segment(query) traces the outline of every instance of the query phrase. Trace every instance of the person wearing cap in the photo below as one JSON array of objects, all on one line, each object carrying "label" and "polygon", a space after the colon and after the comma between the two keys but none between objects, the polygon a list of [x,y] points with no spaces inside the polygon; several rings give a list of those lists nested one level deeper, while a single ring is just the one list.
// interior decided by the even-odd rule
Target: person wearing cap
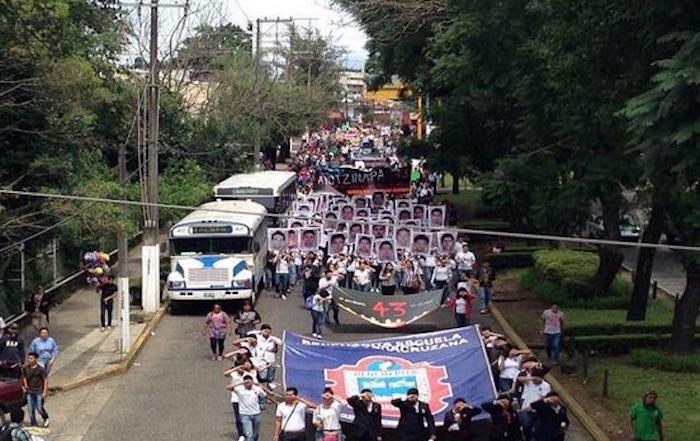
[{"label": "person wearing cap", "polygon": [[531,404],[532,409],[537,413],[538,421],[537,429],[533,439],[536,441],[564,441],[567,429],[570,423],[567,409],[563,404],[559,395],[557,392],[551,391],[543,399],[536,401]]},{"label": "person wearing cap", "polygon": [[637,402],[630,408],[629,415],[629,428],[632,435],[632,439],[636,441],[664,441],[663,413],[660,407],[656,403],[657,395],[655,391],[651,390],[642,395],[642,400]]},{"label": "person wearing cap", "polygon": [[373,392],[369,389],[363,389],[359,395],[352,396],[347,399],[348,405],[353,408],[354,419],[349,431],[348,437],[350,441],[382,441],[382,415],[381,406],[377,403],[373,401]]},{"label": "person wearing cap", "polygon": [[419,400],[419,392],[417,388],[410,388],[407,392],[406,400],[396,399],[391,400],[391,404],[400,410],[400,416],[397,429],[400,441],[424,441],[429,440],[434,441],[436,438],[436,434],[434,418],[428,403]]},{"label": "person wearing cap", "polygon": [[0,338],[0,367],[4,376],[11,378],[19,378],[21,366],[25,363],[25,343],[21,336],[19,336],[19,324],[13,323],[7,327],[7,333]]},{"label": "person wearing cap", "polygon": [[261,422],[261,398],[265,398],[266,394],[264,390],[255,384],[253,376],[245,374],[243,377],[243,384],[236,385],[230,384],[225,387],[237,395],[239,404],[239,412],[244,436],[237,441],[258,441]]},{"label": "person wearing cap", "polygon": [[462,397],[455,399],[451,410],[446,413],[444,420],[444,425],[447,429],[447,441],[465,441],[473,439],[472,418],[482,412],[481,409],[470,404]]}]

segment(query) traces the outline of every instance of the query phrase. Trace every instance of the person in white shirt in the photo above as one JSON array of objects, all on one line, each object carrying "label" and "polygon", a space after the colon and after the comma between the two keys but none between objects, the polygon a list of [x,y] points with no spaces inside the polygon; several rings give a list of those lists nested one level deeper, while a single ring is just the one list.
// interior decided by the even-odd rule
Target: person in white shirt
[{"label": "person in white shirt", "polygon": [[284,401],[278,404],[276,409],[273,441],[306,441],[306,413],[307,409],[314,409],[317,407],[315,403],[299,396],[297,388],[293,387],[287,387],[284,397]]},{"label": "person in white shirt", "polygon": [[325,305],[326,307],[324,318],[326,326],[330,326],[330,313],[332,309],[334,322],[339,325],[339,308],[334,299],[333,292],[336,287],[339,286],[337,269],[336,271],[334,265],[329,264],[324,277],[319,280],[319,292],[326,291],[330,297],[329,302]]},{"label": "person in white shirt", "polygon": [[[250,375],[243,375],[243,384],[235,385],[230,384],[226,386],[228,390],[232,391],[238,396],[240,417],[245,441],[258,441],[261,422],[261,412],[260,399],[267,397],[263,389],[254,384],[254,378]],[[239,437],[239,441],[242,441]]]},{"label": "person in white shirt", "polygon": [[281,339],[272,335],[272,327],[268,324],[262,324],[259,331],[252,331],[248,334],[257,338],[257,344],[253,356],[263,362],[257,367],[260,373],[261,380],[267,383],[272,388],[276,387],[274,381],[276,373],[276,354],[280,352],[283,344]]},{"label": "person in white shirt", "polygon": [[461,250],[455,256],[456,261],[460,272],[467,272],[471,271],[473,267],[476,262],[476,257],[474,253],[470,251],[468,245],[464,245]]},{"label": "person in white shirt", "polygon": [[286,299],[287,295],[290,291],[289,285],[290,281],[290,270],[291,258],[286,252],[282,252],[277,255],[275,262],[276,266],[276,273],[278,294],[282,299]]},{"label": "person in white shirt", "polygon": [[329,387],[325,387],[321,396],[323,401],[316,407],[313,413],[313,422],[316,428],[316,441],[340,441],[341,431],[340,416],[344,405],[334,396],[334,391]]},{"label": "person in white shirt", "polygon": [[247,375],[252,377],[254,385],[258,385],[257,373],[249,359],[242,364],[230,369],[225,370],[223,373],[224,376],[230,376],[231,380],[229,386],[229,390],[231,390],[231,401],[233,409],[237,433],[240,441],[245,439],[243,427],[241,419],[238,394],[233,390],[236,386],[243,385],[243,377]]},{"label": "person in white shirt", "polygon": [[525,440],[529,441],[533,439],[533,431],[537,417],[536,412],[531,408],[531,404],[542,399],[551,391],[551,385],[542,378],[546,373],[541,364],[537,364],[536,360],[528,358],[523,363],[523,367],[528,366],[521,372],[517,378],[517,382],[521,385],[521,409],[518,415],[523,431]]},{"label": "person in white shirt", "polygon": [[362,261],[358,266],[354,273],[354,282],[356,290],[364,292],[369,292],[371,277],[372,269]]}]

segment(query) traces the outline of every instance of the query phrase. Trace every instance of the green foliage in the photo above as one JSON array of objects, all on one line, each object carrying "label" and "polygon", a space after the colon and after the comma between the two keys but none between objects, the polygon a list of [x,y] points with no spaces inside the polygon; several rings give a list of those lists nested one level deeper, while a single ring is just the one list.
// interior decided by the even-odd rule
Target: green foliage
[{"label": "green foliage", "polygon": [[672,355],[666,352],[660,350],[644,349],[634,349],[631,353],[629,359],[632,365],[648,369],[651,368],[663,371],[685,373],[700,373],[700,354],[686,355]]},{"label": "green foliage", "polygon": [[605,296],[589,299],[583,296],[586,287],[595,273],[598,263],[597,255],[590,252],[559,249],[555,250],[542,250],[534,253],[535,263],[534,267],[523,272],[520,277],[520,282],[523,287],[533,290],[540,298],[549,303],[557,303],[565,307],[582,307],[594,309],[616,309],[625,308],[629,301],[631,293],[631,282],[621,277],[617,277],[607,291]]},{"label": "green foliage", "polygon": [[192,69],[196,71],[209,71],[222,69],[226,58],[243,52],[251,54],[252,50],[252,43],[250,34],[235,24],[230,23],[217,26],[212,26],[208,24],[202,24],[193,30],[195,34],[185,39],[173,62],[179,68]]},{"label": "green foliage", "polygon": [[[164,171],[159,177],[160,202],[164,204],[181,205],[195,207],[201,204],[211,198],[213,183],[207,179],[206,175],[200,166],[193,159],[188,159],[181,164],[172,166]],[[188,213],[183,213],[181,210],[169,209],[159,209],[160,225],[166,225],[170,222],[175,222],[183,217]]]}]

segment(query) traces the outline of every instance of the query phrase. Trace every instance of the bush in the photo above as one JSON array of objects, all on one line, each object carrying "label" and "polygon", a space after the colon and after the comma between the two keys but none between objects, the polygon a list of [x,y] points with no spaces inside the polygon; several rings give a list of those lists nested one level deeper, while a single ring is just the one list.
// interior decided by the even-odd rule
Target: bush
[{"label": "bush", "polygon": [[534,266],[521,274],[520,281],[522,286],[533,291],[543,300],[549,303],[557,303],[565,307],[599,309],[625,309],[629,303],[632,287],[631,282],[621,277],[615,279],[604,296],[590,299],[583,295],[598,266],[598,256],[590,251],[557,250],[539,250],[533,254]]},{"label": "bush", "polygon": [[700,354],[696,354],[685,356],[672,355],[661,350],[647,349],[633,349],[629,358],[632,365],[644,368],[653,368],[664,371],[686,373],[700,373]]}]

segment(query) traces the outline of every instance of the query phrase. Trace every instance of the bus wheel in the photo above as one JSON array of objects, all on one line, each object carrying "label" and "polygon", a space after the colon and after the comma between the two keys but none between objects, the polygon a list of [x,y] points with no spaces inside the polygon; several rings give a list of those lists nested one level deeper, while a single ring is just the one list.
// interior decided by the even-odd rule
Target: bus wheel
[{"label": "bus wheel", "polygon": [[179,315],[182,311],[182,306],[180,302],[171,300],[169,303],[169,307],[170,315]]}]

